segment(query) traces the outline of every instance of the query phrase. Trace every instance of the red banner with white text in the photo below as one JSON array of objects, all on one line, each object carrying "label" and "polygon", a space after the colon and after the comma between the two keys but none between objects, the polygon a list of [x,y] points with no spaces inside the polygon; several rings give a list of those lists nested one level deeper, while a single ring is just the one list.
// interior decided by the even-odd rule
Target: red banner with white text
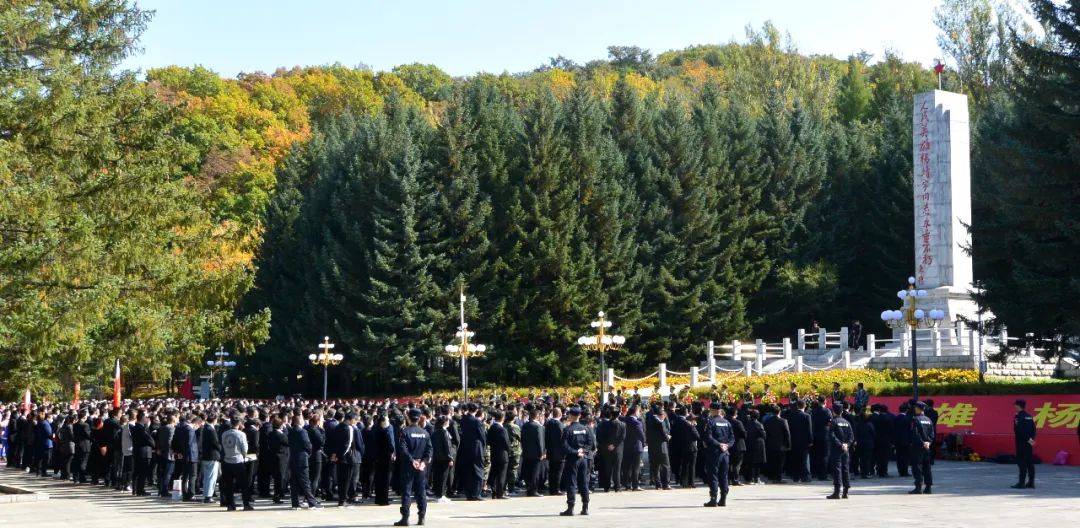
[{"label": "red banner with white text", "polygon": [[[983,458],[995,457],[1000,454],[1015,454],[1015,446],[1013,430],[1014,402],[1019,399],[1026,400],[1026,411],[1033,417],[1037,429],[1034,453],[1045,463],[1051,463],[1059,451],[1065,451],[1069,454],[1068,465],[1080,466],[1080,394],[1066,395],[1012,395],[990,396],[929,396],[923,400],[933,400],[935,408],[938,412],[938,434],[941,438],[950,433],[959,433],[963,435],[963,443]],[[908,397],[872,397],[870,403],[885,403],[891,412],[896,413],[901,403],[908,401]]]}]

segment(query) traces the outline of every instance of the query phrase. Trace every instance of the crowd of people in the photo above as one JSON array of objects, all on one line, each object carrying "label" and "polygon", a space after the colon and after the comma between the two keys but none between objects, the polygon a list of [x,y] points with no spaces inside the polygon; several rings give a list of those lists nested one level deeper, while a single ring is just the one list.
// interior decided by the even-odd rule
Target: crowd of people
[{"label": "crowd of people", "polygon": [[316,507],[329,500],[345,507],[366,502],[389,506],[392,493],[401,499],[402,525],[408,525],[411,503],[416,501],[421,524],[429,501],[504,499],[514,496],[568,495],[565,515],[575,515],[576,496],[581,497],[581,514],[587,514],[591,492],[634,492],[650,487],[660,490],[708,484],[710,499],[705,506],[724,506],[730,486],[833,480],[832,498],[847,498],[851,475],[863,478],[889,477],[892,463],[896,474],[915,478],[912,493],[931,494],[936,415],[931,401],[903,404],[894,415],[885,404],[871,404],[860,389],[849,400],[836,386],[832,395],[799,396],[793,391],[782,405],[750,395],[735,403],[721,397],[689,402],[613,394],[600,406],[583,401],[561,401],[557,395],[539,394],[520,400],[492,397],[481,400],[309,400],[290,397],[267,401],[231,399],[201,401],[164,399],[126,401],[118,408],[105,401],[0,406],[0,430],[5,436],[6,466],[35,475],[165,498],[218,503],[229,510],[237,509],[236,494],[245,510],[252,510],[257,498],[281,503],[288,497],[293,508]]}]

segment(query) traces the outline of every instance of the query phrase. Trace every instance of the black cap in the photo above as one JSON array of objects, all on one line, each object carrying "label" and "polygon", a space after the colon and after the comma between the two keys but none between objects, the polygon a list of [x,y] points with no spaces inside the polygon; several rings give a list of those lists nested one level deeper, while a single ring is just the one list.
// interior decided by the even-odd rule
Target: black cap
[{"label": "black cap", "polygon": [[567,414],[574,415],[580,415],[582,411],[580,407],[574,406],[572,406],[567,409]]},{"label": "black cap", "polygon": [[1018,406],[1023,409],[1024,408],[1026,408],[1026,401],[1022,399],[1017,399],[1014,403],[1014,405]]},{"label": "black cap", "polygon": [[717,410],[721,409],[721,403],[717,401],[713,401],[712,403],[711,401],[709,408],[712,410]]},{"label": "black cap", "polygon": [[833,412],[839,414],[843,412],[843,405],[839,403],[834,403],[832,407]]},{"label": "black cap", "polygon": [[914,404],[915,407],[921,410],[925,410],[927,406],[924,402],[919,401]]},{"label": "black cap", "polygon": [[408,410],[408,418],[411,420],[417,420],[421,417],[422,413],[419,409],[414,409]]}]

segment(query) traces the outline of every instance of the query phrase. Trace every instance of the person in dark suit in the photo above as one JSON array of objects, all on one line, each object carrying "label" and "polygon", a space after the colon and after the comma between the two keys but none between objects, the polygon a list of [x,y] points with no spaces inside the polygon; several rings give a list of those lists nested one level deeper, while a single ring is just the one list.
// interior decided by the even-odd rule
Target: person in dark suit
[{"label": "person in dark suit", "polygon": [[728,420],[731,427],[734,439],[734,444],[729,450],[730,464],[729,477],[730,485],[734,486],[738,486],[742,485],[740,477],[747,450],[747,432],[744,424],[745,420],[742,416],[737,416],[733,407],[725,409],[725,415],[731,417]]},{"label": "person in dark suit", "polygon": [[864,479],[869,478],[874,474],[874,455],[876,434],[869,409],[862,409],[861,414],[856,414],[853,426],[855,434],[855,447],[856,451],[855,455],[860,459],[859,466],[860,471],[859,476]]},{"label": "person in dark suit", "polygon": [[355,426],[356,415],[349,411],[334,430],[327,443],[327,450],[330,455],[330,461],[336,465],[337,483],[337,497],[339,506],[344,506],[347,500],[349,504],[356,502],[355,472],[365,449],[362,438]]},{"label": "person in dark suit", "polygon": [[[219,434],[215,425],[218,420],[216,414],[211,413],[199,429],[199,455],[200,473],[202,478],[203,502],[210,503],[213,497],[216,484],[221,473],[222,451]],[[220,504],[224,507],[224,499],[220,498]]]},{"label": "person in dark suit", "polygon": [[820,396],[812,401],[810,413],[813,438],[810,454],[810,471],[814,479],[827,480],[828,468],[827,464],[829,449],[827,438],[827,431],[832,419],[830,412],[824,405],[824,397]]},{"label": "person in dark suit", "polygon": [[791,448],[791,439],[790,430],[787,420],[777,414],[778,409],[773,405],[769,405],[766,410],[767,414],[763,420],[766,436],[766,443],[768,471],[767,477],[775,483],[784,483],[782,472],[787,453]]},{"label": "person in dark suit", "polygon": [[269,477],[273,485],[272,499],[274,504],[282,504],[285,494],[285,485],[289,481],[288,474],[290,461],[289,450],[289,439],[285,427],[284,417],[279,415],[271,418],[272,429],[267,436],[269,445],[267,450],[271,463],[271,470]]},{"label": "person in dark suit", "polygon": [[505,499],[506,486],[506,476],[509,459],[509,439],[506,429],[502,424],[503,416],[502,411],[494,410],[491,414],[492,422],[488,429],[486,438],[488,447],[490,451],[490,462],[488,483],[493,499]]},{"label": "person in dark suit", "polygon": [[893,415],[888,412],[888,407],[884,404],[872,404],[871,409],[872,413],[870,420],[874,427],[875,436],[874,449],[874,464],[875,472],[878,477],[888,477],[888,465],[892,450],[894,419]]},{"label": "person in dark suit", "polygon": [[90,424],[88,422],[86,411],[79,411],[76,416],[76,419],[72,425],[74,440],[74,453],[71,461],[72,475],[75,482],[80,483],[86,483],[89,457],[92,447],[92,440]]},{"label": "person in dark suit", "polygon": [[790,407],[785,417],[788,422],[791,439],[791,449],[788,453],[788,464],[789,472],[794,482],[810,482],[810,476],[807,465],[807,458],[813,442],[814,434],[811,416],[805,412],[805,402],[801,400],[796,400]]},{"label": "person in dark suit", "polygon": [[155,440],[148,430],[150,420],[145,411],[139,411],[136,423],[131,426],[131,432],[133,455],[133,496],[145,496],[149,495],[145,488],[151,474],[151,462],[154,450]]},{"label": "person in dark suit", "polygon": [[667,419],[664,409],[655,403],[645,417],[645,429],[649,455],[650,475],[652,482],[656,489],[670,489],[670,474],[669,443],[671,439],[670,424]]},{"label": "person in dark suit", "polygon": [[522,456],[523,460],[522,477],[525,482],[527,496],[534,497],[539,495],[538,490],[541,486],[538,481],[540,466],[546,458],[544,427],[538,420],[539,411],[534,408],[528,410],[528,420],[522,425]]},{"label": "person in dark suit", "polygon": [[622,420],[626,426],[626,433],[623,445],[623,461],[620,480],[633,491],[640,491],[640,477],[641,457],[646,445],[646,436],[644,427],[639,417],[640,411],[637,405],[631,405]]},{"label": "person in dark suit", "polygon": [[174,469],[175,458],[172,449],[172,441],[175,433],[176,417],[175,412],[168,412],[165,417],[161,426],[157,430],[155,438],[155,454],[157,463],[158,491],[158,496],[162,498],[171,498],[171,491]]},{"label": "person in dark suit", "polygon": [[302,415],[294,414],[291,419],[291,427],[287,427],[288,457],[291,506],[294,510],[300,508],[300,501],[301,497],[305,500],[307,505],[312,508],[317,508],[321,507],[312,492],[309,470],[309,461],[313,449],[308,432],[304,427],[304,421]]},{"label": "person in dark suit", "polygon": [[261,437],[260,433],[261,427],[257,412],[254,408],[249,408],[247,421],[245,421],[243,430],[249,455],[256,455],[253,457],[246,457],[244,464],[249,485],[249,492],[251,497],[255,497],[256,491],[255,486],[260,464],[259,458]]},{"label": "person in dark suit", "polygon": [[599,458],[599,485],[606,491],[613,489],[617,492],[621,490],[621,482],[620,478],[623,448],[626,432],[626,424],[618,419],[616,410],[610,407],[605,407],[602,412],[602,419],[596,428]]},{"label": "person in dark suit", "polygon": [[197,441],[195,437],[195,432],[189,423],[188,415],[183,415],[175,428],[170,448],[174,457],[175,473],[181,480],[182,499],[185,503],[194,501],[196,470],[196,463],[199,454]]},{"label": "person in dark suit", "polygon": [[[685,488],[693,488],[696,477],[696,471],[699,445],[701,441],[701,436],[697,424],[698,417],[693,414],[688,414],[677,423],[683,430],[679,436],[683,444],[681,448],[681,467],[679,473],[679,484]],[[722,478],[727,482],[728,478],[726,469]],[[680,412],[686,412],[684,407]]]},{"label": "person in dark suit", "polygon": [[908,476],[910,463],[910,450],[911,442],[910,433],[912,425],[910,414],[910,406],[906,403],[900,405],[898,412],[894,417],[893,438],[893,443],[895,452],[897,472],[899,476]]},{"label": "person in dark suit", "polygon": [[458,451],[457,470],[457,476],[460,483],[458,488],[461,493],[465,494],[467,500],[474,501],[482,500],[481,494],[484,472],[484,454],[486,446],[486,433],[480,420],[476,415],[480,408],[475,404],[470,402],[466,406],[465,411],[460,422],[460,429],[461,439]]},{"label": "person in dark suit", "polygon": [[685,431],[684,424],[686,420],[686,411],[685,407],[680,405],[675,409],[668,408],[666,415],[670,430],[670,440],[668,443],[671,472],[674,482],[681,482],[681,473],[683,450],[686,440],[684,436]]},{"label": "person in dark suit", "polygon": [[54,446],[54,456],[55,464],[59,467],[61,479],[67,481],[71,479],[71,461],[75,448],[73,427],[74,417],[69,415],[64,420],[61,426],[56,430]]},{"label": "person in dark suit", "polygon": [[313,491],[313,495],[318,495],[323,488],[321,485],[322,481],[322,472],[326,456],[324,453],[326,438],[325,433],[322,427],[322,413],[317,411],[310,414],[308,422],[304,427],[311,445],[308,462],[308,475],[309,485]]},{"label": "person in dark suit", "polygon": [[564,456],[561,446],[562,431],[564,427],[562,420],[562,409],[558,407],[553,407],[549,418],[544,424],[544,440],[547,451],[548,473],[548,495],[556,495],[560,492],[563,460]]},{"label": "person in dark suit", "polygon": [[258,458],[258,465],[255,471],[257,495],[262,498],[271,498],[271,493],[270,489],[274,474],[278,473],[278,460],[271,448],[270,436],[274,426],[267,412],[262,410],[258,411],[259,420],[257,452]]},{"label": "person in dark suit", "polygon": [[395,431],[388,416],[380,415],[373,427],[373,485],[373,493],[376,505],[389,505],[389,494],[391,483],[391,470],[396,457],[396,438]]},{"label": "person in dark suit", "polygon": [[760,421],[760,415],[759,411],[755,409],[751,409],[747,415],[747,421],[745,422],[747,438],[747,447],[748,449],[744,465],[748,464],[747,483],[754,484],[761,484],[760,475],[762,466],[767,462],[766,433],[764,426]]},{"label": "person in dark suit", "polygon": [[443,499],[447,494],[448,476],[452,471],[456,454],[456,447],[453,442],[448,427],[450,421],[449,417],[442,415],[436,419],[431,441],[433,450],[432,475],[432,491],[436,499]]}]

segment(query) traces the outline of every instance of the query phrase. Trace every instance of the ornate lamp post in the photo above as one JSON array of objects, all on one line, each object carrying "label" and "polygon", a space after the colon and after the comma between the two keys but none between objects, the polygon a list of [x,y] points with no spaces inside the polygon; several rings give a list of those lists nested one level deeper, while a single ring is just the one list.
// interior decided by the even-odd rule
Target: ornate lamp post
[{"label": "ornate lamp post", "polygon": [[599,401],[602,406],[604,402],[604,396],[607,391],[605,372],[606,372],[605,351],[609,349],[616,350],[622,346],[625,342],[625,337],[620,335],[610,335],[606,333],[608,328],[612,327],[612,321],[605,319],[605,312],[599,311],[597,320],[590,323],[591,327],[597,329],[597,335],[582,336],[578,338],[577,343],[588,350],[593,350],[599,352],[601,361],[600,364],[600,394]]},{"label": "ornate lamp post", "polygon": [[459,358],[460,362],[463,397],[463,401],[467,400],[468,380],[468,358],[482,356],[486,351],[488,347],[482,344],[474,344],[469,341],[474,336],[474,332],[468,330],[468,325],[465,321],[464,310],[465,302],[466,298],[462,288],[460,295],[460,303],[459,316],[460,324],[455,335],[457,342],[453,344],[446,345],[444,349],[448,355]]},{"label": "ornate lamp post", "polygon": [[222,373],[222,394],[224,394],[225,378],[224,374],[227,370],[236,366],[236,362],[224,359],[230,355],[224,349],[224,345],[220,345],[218,350],[215,354],[216,359],[207,361],[206,365],[210,367],[211,373],[210,379],[211,397],[214,397],[214,382],[215,374]]},{"label": "ornate lamp post", "polygon": [[944,310],[934,309],[927,311],[917,307],[918,300],[927,297],[927,291],[915,288],[915,277],[908,277],[908,289],[898,291],[897,295],[903,304],[902,310],[886,310],[881,313],[881,319],[889,326],[896,329],[903,329],[905,334],[909,328],[911,332],[911,352],[913,392],[913,399],[918,400],[918,390],[917,335],[916,330],[921,327],[936,329],[940,322],[945,316]]},{"label": "ornate lamp post", "polygon": [[330,352],[334,349],[335,345],[329,341],[329,337],[325,335],[323,343],[318,344],[320,351],[318,354],[309,354],[308,359],[315,365],[321,365],[323,368],[323,401],[327,401],[328,371],[328,367],[332,365],[338,365],[343,359],[343,354],[337,354]]}]

